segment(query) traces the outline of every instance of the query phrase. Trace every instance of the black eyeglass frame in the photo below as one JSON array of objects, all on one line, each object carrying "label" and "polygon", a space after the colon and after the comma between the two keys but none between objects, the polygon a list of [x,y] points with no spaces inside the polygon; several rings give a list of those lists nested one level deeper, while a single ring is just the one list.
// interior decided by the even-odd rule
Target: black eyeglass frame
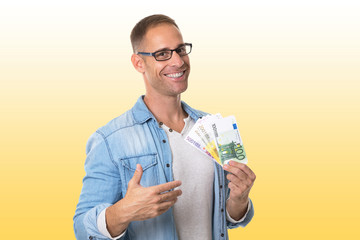
[{"label": "black eyeglass frame", "polygon": [[[178,51],[181,47],[186,46],[190,46],[190,51],[188,53],[180,55],[181,56],[185,56],[191,53],[192,49],[192,43],[185,43],[175,49],[162,50],[156,51],[152,53],[146,52],[138,52],[135,54],[140,54],[146,56],[152,56],[154,57],[156,61],[166,61],[172,58],[173,52],[176,51],[179,55]],[[165,51],[170,51],[170,57],[166,59],[160,60],[156,58],[156,54],[160,52],[164,52]]]}]

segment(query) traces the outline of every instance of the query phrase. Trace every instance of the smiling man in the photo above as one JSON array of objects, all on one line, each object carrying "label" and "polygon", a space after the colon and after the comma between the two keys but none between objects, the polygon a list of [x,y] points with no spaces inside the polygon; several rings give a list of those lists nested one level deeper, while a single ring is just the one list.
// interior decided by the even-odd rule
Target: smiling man
[{"label": "smiling man", "polygon": [[189,54],[193,44],[184,42],[178,26],[173,19],[163,15],[152,15],[141,20],[132,30],[131,39],[134,53],[131,58],[133,66],[143,77],[147,93],[140,97],[133,108],[97,130],[89,139],[86,150],[87,154],[85,165],[86,175],[74,218],[74,228],[77,239],[152,239],[161,240],[184,239],[228,239],[227,229],[247,225],[253,217],[254,212],[249,193],[255,180],[255,175],[250,168],[243,164],[232,162],[222,167],[185,142],[184,138],[198,119],[206,114],[202,111],[196,110],[181,101],[181,94],[187,89],[190,70]]}]

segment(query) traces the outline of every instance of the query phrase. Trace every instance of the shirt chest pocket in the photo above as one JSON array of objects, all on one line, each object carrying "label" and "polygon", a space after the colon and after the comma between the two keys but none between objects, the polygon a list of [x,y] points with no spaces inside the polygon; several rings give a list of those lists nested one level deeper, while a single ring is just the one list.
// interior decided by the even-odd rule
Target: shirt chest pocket
[{"label": "shirt chest pocket", "polygon": [[147,187],[157,185],[159,184],[159,180],[158,173],[159,172],[157,154],[146,154],[148,155],[143,155],[125,158],[124,159],[120,159],[120,162],[122,167],[124,179],[127,187],[128,183],[131,179],[133,176],[136,169],[137,164],[141,165],[143,169],[143,172],[142,177],[140,183],[143,187]]}]

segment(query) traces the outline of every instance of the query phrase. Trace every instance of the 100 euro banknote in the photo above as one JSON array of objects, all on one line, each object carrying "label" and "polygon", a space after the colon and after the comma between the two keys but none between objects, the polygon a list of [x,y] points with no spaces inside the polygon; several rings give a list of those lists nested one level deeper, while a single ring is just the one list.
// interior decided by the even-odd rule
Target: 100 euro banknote
[{"label": "100 euro banknote", "polygon": [[225,118],[219,119],[215,119],[211,124],[212,127],[214,140],[216,145],[219,156],[220,161],[222,165],[227,164],[231,160],[233,160],[242,163],[247,164],[248,160],[244,149],[243,144],[237,125],[236,121],[234,116],[230,116]]}]

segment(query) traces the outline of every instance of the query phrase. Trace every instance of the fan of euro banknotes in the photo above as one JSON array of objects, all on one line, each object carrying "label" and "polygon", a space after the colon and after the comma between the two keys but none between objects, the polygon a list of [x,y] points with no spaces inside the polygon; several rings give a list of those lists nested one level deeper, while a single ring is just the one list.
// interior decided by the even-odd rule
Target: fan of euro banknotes
[{"label": "fan of euro banknotes", "polygon": [[204,116],[198,120],[185,138],[187,142],[222,165],[227,164],[231,160],[246,164],[247,162],[247,158],[240,135],[234,115],[223,118],[219,113],[217,114]]}]

